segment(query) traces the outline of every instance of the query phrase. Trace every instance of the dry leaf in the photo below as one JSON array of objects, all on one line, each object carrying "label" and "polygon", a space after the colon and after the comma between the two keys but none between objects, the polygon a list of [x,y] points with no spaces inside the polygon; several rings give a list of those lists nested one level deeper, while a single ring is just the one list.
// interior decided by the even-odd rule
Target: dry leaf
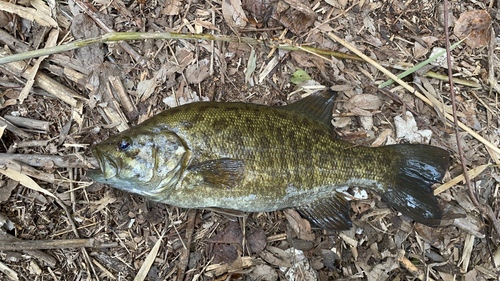
[{"label": "dry leaf", "polygon": [[209,239],[208,241],[212,243],[216,243],[237,244],[241,244],[243,240],[243,235],[242,233],[240,224],[237,222],[230,222],[224,229],[224,230]]},{"label": "dry leaf", "polygon": [[212,263],[223,263],[230,264],[237,260],[240,256],[237,249],[235,245],[223,244],[215,244],[210,255],[213,259]]},{"label": "dry leaf", "polygon": [[359,94],[361,95],[356,95],[351,98],[346,106],[346,108],[350,107],[351,108],[355,108],[355,107],[367,110],[375,110],[379,109],[382,104],[382,102],[379,97],[374,95],[368,94]]},{"label": "dry leaf", "polygon": [[385,262],[375,264],[373,267],[364,262],[356,262],[356,265],[363,269],[366,275],[367,280],[370,281],[388,280],[389,278],[388,273],[395,269],[399,268],[399,262],[394,258],[388,258]]},{"label": "dry leaf", "polygon": [[182,5],[182,0],[166,0],[165,3],[165,7],[160,13],[164,15],[178,15],[181,7]]},{"label": "dry leaf", "polygon": [[258,25],[265,22],[270,18],[270,12],[273,12],[273,7],[277,6],[278,0],[242,0],[242,6],[245,11],[249,12],[250,16],[249,18],[255,19]]},{"label": "dry leaf", "polygon": [[428,53],[429,50],[431,45],[436,41],[438,40],[438,38],[431,36],[425,36],[421,38],[427,45],[427,47],[425,47],[419,44],[417,40],[415,43],[414,50],[414,54],[415,58],[418,58],[423,56]]},{"label": "dry leaf", "polygon": [[4,167],[0,167],[0,173],[12,179],[12,180],[17,181],[23,185],[33,190],[37,191],[55,199],[57,198],[57,197],[48,191],[42,188],[32,179],[28,176],[13,169],[6,166]]},{"label": "dry leaf", "polygon": [[259,253],[259,256],[264,260],[272,265],[289,268],[292,267],[291,255],[280,248],[269,246],[265,250]]},{"label": "dry leaf", "polygon": [[[97,25],[90,17],[85,14],[77,14],[73,19],[72,24],[70,28],[71,34],[77,39],[86,39],[99,36],[101,34],[101,30]],[[104,59],[105,52],[102,43],[98,43],[87,46],[84,46],[74,51],[77,59],[81,62],[83,67],[88,69],[92,69],[103,63]],[[97,89],[99,85],[95,85],[92,89]]]},{"label": "dry leaf", "polygon": [[245,27],[248,20],[242,7],[242,5],[241,0],[223,0],[222,3],[222,8],[223,16],[226,21],[230,26],[234,26],[240,28],[241,28]]},{"label": "dry leaf", "polygon": [[325,0],[325,2],[334,7],[339,8],[343,8],[347,6],[348,1],[346,0]]},{"label": "dry leaf", "polygon": [[478,48],[486,45],[490,40],[491,33],[490,31],[490,27],[492,20],[488,12],[483,10],[475,10],[463,13],[455,24],[454,31],[455,35],[462,39],[469,36],[465,43],[472,48]]},{"label": "dry leaf", "polygon": [[268,265],[256,265],[248,275],[251,279],[252,280],[257,280],[274,281],[278,280],[278,275],[274,268]]},{"label": "dry leaf", "polygon": [[295,61],[297,61],[298,65],[302,67],[317,67],[321,70],[325,68],[324,64],[325,60],[316,56],[306,53],[298,51],[294,51],[290,53],[292,57]]},{"label": "dry leaf", "polygon": [[285,274],[285,280],[297,280],[310,281],[314,281],[318,280],[317,272],[311,266],[308,259],[305,256],[303,251],[294,248],[290,248],[285,251],[293,256],[293,260],[294,264],[293,264],[292,268],[280,267],[280,270]]},{"label": "dry leaf", "polygon": [[160,69],[155,73],[153,78],[144,80],[139,82],[137,88],[137,93],[138,97],[140,97],[142,102],[146,101],[151,95],[155,90],[157,86],[163,83],[174,73],[178,71],[180,67],[174,66],[171,62],[167,62],[162,65]]},{"label": "dry leaf", "polygon": [[371,110],[378,110],[382,104],[382,102],[379,97],[374,95],[368,94],[361,94],[359,95],[354,95],[344,107],[351,112],[359,116],[372,116]]},{"label": "dry leaf", "polygon": [[413,50],[414,56],[415,58],[419,58],[423,56],[428,52],[428,48],[426,48],[417,42],[416,41]]},{"label": "dry leaf", "polygon": [[284,210],[285,217],[286,217],[290,225],[299,238],[303,240],[309,241],[313,241],[315,240],[315,236],[312,232],[310,224],[308,220],[303,218],[299,215],[299,213],[292,209],[288,209]]},{"label": "dry leaf", "polygon": [[288,11],[282,14],[279,18],[280,23],[289,29],[292,33],[297,34],[301,34],[307,30],[311,27],[315,20],[315,13],[305,13],[301,11],[292,9],[288,9]]},{"label": "dry leaf", "polygon": [[396,135],[398,139],[404,139],[411,143],[429,143],[432,135],[432,130],[419,130],[417,126],[416,122],[411,112],[407,111],[405,116],[401,115],[394,118],[394,122],[396,127]]},{"label": "dry leaf", "polygon": [[210,22],[201,20],[199,19],[195,19],[193,23],[194,23],[196,27],[196,25],[201,26],[205,28],[213,30],[220,31],[219,28],[218,28]]},{"label": "dry leaf", "polygon": [[[255,50],[256,49],[252,48],[248,59],[247,66],[245,72],[245,83],[249,83],[251,77],[256,67],[256,63],[257,55],[255,54]],[[251,84],[253,84],[253,80],[251,80]]]},{"label": "dry leaf", "polygon": [[191,65],[186,68],[185,73],[186,78],[189,84],[198,84],[210,76],[209,67],[209,63],[208,59],[204,59],[202,60],[201,60],[196,64]]},{"label": "dry leaf", "polygon": [[311,2],[307,0],[283,0],[290,5],[290,7],[302,13],[312,15],[314,14],[314,12],[311,8]]},{"label": "dry leaf", "polygon": [[258,228],[248,236],[248,241],[250,248],[250,250],[254,253],[259,253],[265,248],[266,244],[266,237],[264,229]]},{"label": "dry leaf", "polygon": [[5,12],[1,11],[0,12],[0,26],[2,26],[7,27],[9,23],[10,22],[11,22],[9,14]]}]

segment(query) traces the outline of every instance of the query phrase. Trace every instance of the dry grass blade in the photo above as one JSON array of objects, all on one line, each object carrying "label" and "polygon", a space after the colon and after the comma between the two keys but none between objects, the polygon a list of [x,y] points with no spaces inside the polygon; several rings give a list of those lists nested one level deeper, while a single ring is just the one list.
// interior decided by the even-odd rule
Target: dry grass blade
[{"label": "dry grass blade", "polygon": [[157,255],[161,245],[163,241],[163,233],[158,239],[154,246],[151,250],[138,272],[134,279],[134,281],[141,281],[145,280],[150,269]]},{"label": "dry grass blade", "polygon": [[[464,175],[464,174],[461,175],[456,177],[451,180],[440,186],[434,190],[434,194],[437,195],[445,191],[459,183],[465,180]],[[485,164],[468,171],[471,180],[472,179],[473,179],[483,172],[485,169],[491,166],[491,164]]]},{"label": "dry grass blade", "polygon": [[1,139],[4,133],[4,131],[7,127],[7,124],[0,124],[0,137]]},{"label": "dry grass blade", "polygon": [[58,199],[55,195],[46,190],[42,188],[32,179],[26,175],[13,169],[9,167],[8,163],[4,168],[0,168],[0,173],[12,179],[13,180],[18,181],[23,185],[31,189],[44,194],[55,199]]},{"label": "dry grass blade", "polygon": [[[63,101],[74,107],[77,107],[77,98],[85,101],[84,97],[76,93],[72,90],[62,85],[47,75],[39,71],[35,77],[35,81],[40,87],[44,89],[51,94],[57,97]],[[27,66],[24,62],[17,61],[1,66],[11,72],[19,76],[27,78],[29,73],[31,73],[32,66]],[[0,60],[4,59],[11,53],[2,49],[0,52]],[[56,48],[61,46],[56,46]]]}]

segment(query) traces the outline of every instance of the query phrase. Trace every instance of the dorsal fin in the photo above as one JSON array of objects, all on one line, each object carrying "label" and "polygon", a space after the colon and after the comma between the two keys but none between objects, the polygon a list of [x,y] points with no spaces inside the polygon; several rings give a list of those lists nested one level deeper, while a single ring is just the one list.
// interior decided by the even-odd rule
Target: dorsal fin
[{"label": "dorsal fin", "polygon": [[325,90],[319,91],[314,93],[309,96],[289,105],[283,107],[283,109],[294,111],[302,114],[314,120],[326,125],[328,128],[332,128],[331,120],[332,116],[332,112],[335,101],[337,97],[337,92],[327,89]]}]

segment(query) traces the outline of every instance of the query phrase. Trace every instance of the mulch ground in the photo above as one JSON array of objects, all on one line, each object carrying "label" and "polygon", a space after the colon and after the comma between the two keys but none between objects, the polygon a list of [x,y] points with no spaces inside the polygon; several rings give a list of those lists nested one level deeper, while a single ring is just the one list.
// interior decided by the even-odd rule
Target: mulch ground
[{"label": "mulch ground", "polygon": [[[0,280],[336,280],[472,280],[499,279],[500,237],[494,228],[499,218],[500,157],[499,78],[499,1],[451,1],[449,15],[451,44],[468,37],[451,52],[458,120],[464,125],[456,136],[454,124],[446,119],[452,111],[446,61],[441,58],[402,79],[422,96],[396,83],[381,88],[377,87],[389,78],[372,64],[350,58],[351,51],[327,34],[331,32],[396,75],[429,58],[445,47],[444,10],[442,1],[254,0],[214,1],[192,0],[63,2],[34,0],[0,3],[0,57],[73,42],[113,32],[169,32],[210,34],[259,39],[267,43],[258,45],[200,39],[137,40],[98,43],[44,57],[0,65]],[[395,143],[427,143],[448,150],[453,158],[442,184],[434,186],[445,215],[438,229],[416,223],[391,208],[376,193],[353,188],[350,215],[354,223],[350,231],[330,232],[312,226],[293,210],[246,214],[215,210],[188,210],[155,202],[89,180],[84,174],[88,168],[96,165],[90,147],[169,108],[196,101],[245,102],[279,106],[291,103],[322,87],[330,87],[340,93],[332,121],[340,138],[358,145],[377,146]],[[474,196],[460,177],[464,173],[462,162],[466,164]],[[339,53],[304,52],[305,46]],[[276,49],[278,44],[295,46],[295,50]],[[465,154],[460,158],[457,143],[461,145]]]}]

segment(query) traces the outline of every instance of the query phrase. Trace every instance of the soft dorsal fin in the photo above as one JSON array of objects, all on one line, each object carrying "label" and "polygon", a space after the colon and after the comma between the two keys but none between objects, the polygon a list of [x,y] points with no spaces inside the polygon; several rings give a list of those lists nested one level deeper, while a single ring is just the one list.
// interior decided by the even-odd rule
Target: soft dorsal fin
[{"label": "soft dorsal fin", "polygon": [[241,181],[244,177],[245,166],[244,161],[235,159],[224,158],[222,159],[212,160],[203,162],[192,166],[187,169],[194,174],[198,174],[202,176],[202,180],[206,185],[211,186],[215,188],[220,188],[229,189],[233,187]]},{"label": "soft dorsal fin", "polygon": [[309,96],[289,105],[283,107],[283,109],[289,110],[293,111],[298,112],[314,120],[326,125],[328,128],[332,128],[331,120],[332,116],[332,112],[335,101],[337,97],[337,92],[328,89],[320,91],[314,93]]}]

